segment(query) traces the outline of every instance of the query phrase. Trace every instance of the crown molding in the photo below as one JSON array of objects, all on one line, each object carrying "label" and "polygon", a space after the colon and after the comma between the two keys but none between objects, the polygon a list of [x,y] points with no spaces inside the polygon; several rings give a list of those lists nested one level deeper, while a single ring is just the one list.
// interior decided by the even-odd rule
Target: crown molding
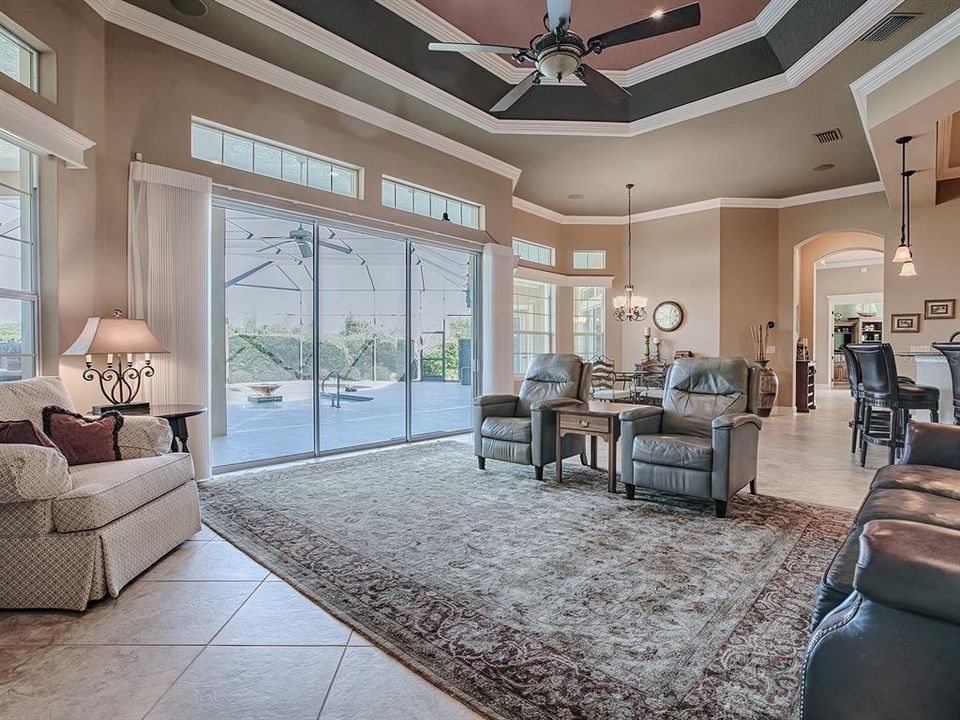
[{"label": "crown molding", "polygon": [[[866,0],[856,12],[802,58],[787,72],[628,123],[612,122],[550,121],[500,119],[461,100],[268,0],[217,0],[222,4],[369,75],[489,133],[611,137],[632,137],[775,94],[794,87],[812,74],[887,13],[896,0]],[[360,119],[409,137],[408,133],[430,134],[435,140],[415,140],[436,147],[458,145],[472,153],[474,158],[483,154],[410,122],[181,26],[121,0],[85,0],[105,19],[156,40],[341,111],[353,114]],[[766,21],[779,18],[793,6],[792,0],[777,0]]]},{"label": "crown molding", "polygon": [[522,172],[519,168],[376,107],[363,102],[170,21],[121,0],[85,0],[107,21],[192,55],[343,113],[353,118],[388,131],[510,179],[514,188]]},{"label": "crown molding", "polygon": [[53,156],[63,160],[67,167],[77,169],[85,169],[84,152],[94,146],[95,142],[23,101],[0,89],[0,135],[12,142],[44,156]]},{"label": "crown molding", "polygon": [[[779,199],[771,198],[736,198],[720,197],[632,214],[629,218],[631,223],[638,223],[717,209],[781,209],[882,192],[884,189],[881,181],[804,194]],[[628,216],[579,216],[565,215],[523,199],[514,197],[513,202],[514,208],[562,225],[627,225]]]},{"label": "crown molding", "polygon": [[[758,15],[757,18],[627,70],[603,70],[599,71],[618,84],[627,87],[763,37],[795,4],[798,0],[771,0]],[[380,4],[398,16],[442,42],[476,43],[477,40],[415,0],[375,0]],[[530,68],[513,63],[498,55],[486,53],[462,53],[469,59],[508,83],[517,84],[530,74]],[[582,85],[577,79],[562,83],[569,86]],[[544,83],[558,84],[556,80],[544,78]]]},{"label": "crown molding", "polygon": [[879,172],[879,165],[870,130],[867,109],[868,96],[960,36],[960,10],[956,10],[850,84],[850,88],[854,98],[869,147]]}]

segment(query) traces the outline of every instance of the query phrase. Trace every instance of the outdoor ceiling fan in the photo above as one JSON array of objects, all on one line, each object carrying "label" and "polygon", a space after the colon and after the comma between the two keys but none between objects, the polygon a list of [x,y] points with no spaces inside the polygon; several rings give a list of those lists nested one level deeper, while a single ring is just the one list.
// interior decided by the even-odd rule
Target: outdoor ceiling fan
[{"label": "outdoor ceiling fan", "polygon": [[[261,252],[275,249],[279,254],[281,246],[292,243],[296,244],[299,250],[301,258],[306,259],[312,257],[313,253],[312,244],[313,234],[311,230],[304,228],[302,224],[297,228],[290,230],[287,236],[262,236],[260,240],[277,240],[278,242],[269,244],[257,251]],[[340,245],[329,241],[337,239],[336,233],[331,229],[327,228],[330,236],[325,240],[318,240],[317,244],[322,247],[346,254],[354,253],[352,248],[338,240]]]},{"label": "outdoor ceiling fan", "polygon": [[559,81],[573,74],[604,99],[612,103],[622,103],[631,93],[582,61],[585,56],[600,53],[607,48],[698,26],[701,18],[699,3],[694,3],[666,12],[659,11],[644,19],[597,35],[585,41],[578,35],[569,30],[571,19],[571,0],[546,0],[547,12],[543,20],[548,32],[533,37],[528,48],[499,45],[433,42],[429,44],[429,50],[453,52],[491,52],[499,54],[510,54],[519,64],[530,60],[537,68],[506,94],[491,108],[492,112],[505,111],[534,85],[538,85],[543,77],[555,78]]}]

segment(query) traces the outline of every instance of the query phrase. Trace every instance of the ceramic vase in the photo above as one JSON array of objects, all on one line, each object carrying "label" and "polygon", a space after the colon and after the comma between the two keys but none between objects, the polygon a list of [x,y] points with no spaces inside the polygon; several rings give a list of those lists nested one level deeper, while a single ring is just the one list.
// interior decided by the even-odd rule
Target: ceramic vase
[{"label": "ceramic vase", "polygon": [[768,367],[769,360],[756,360],[756,365],[760,368],[759,375],[759,385],[757,414],[761,417],[769,417],[774,406],[778,392],[779,384],[778,376],[772,368]]}]

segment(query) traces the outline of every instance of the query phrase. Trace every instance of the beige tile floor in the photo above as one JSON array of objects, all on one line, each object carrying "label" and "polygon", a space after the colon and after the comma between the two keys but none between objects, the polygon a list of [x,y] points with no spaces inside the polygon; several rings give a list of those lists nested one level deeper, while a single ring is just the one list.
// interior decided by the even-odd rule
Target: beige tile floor
[{"label": "beige tile floor", "polygon": [[[478,716],[374,647],[206,527],[125,589],[119,598],[97,602],[84,614],[48,612],[0,612],[0,718],[14,720],[161,720],[300,720],[459,720]],[[860,470],[849,450],[849,394],[821,391],[819,409],[808,415],[781,414],[767,420],[761,436],[759,492],[854,509],[864,495],[874,469],[886,460],[882,450],[872,450],[867,470]]]}]

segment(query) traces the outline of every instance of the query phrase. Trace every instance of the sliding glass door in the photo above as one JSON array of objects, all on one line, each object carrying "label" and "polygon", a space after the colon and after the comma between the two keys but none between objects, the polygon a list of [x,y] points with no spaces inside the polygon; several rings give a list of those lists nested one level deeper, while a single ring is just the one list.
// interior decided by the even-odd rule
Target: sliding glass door
[{"label": "sliding glass door", "polygon": [[219,468],[305,457],[358,447],[393,443],[469,429],[470,409],[477,379],[478,257],[475,253],[329,224],[317,219],[218,200],[213,213],[213,245],[216,282],[212,303],[215,333],[213,340],[213,462]]}]

